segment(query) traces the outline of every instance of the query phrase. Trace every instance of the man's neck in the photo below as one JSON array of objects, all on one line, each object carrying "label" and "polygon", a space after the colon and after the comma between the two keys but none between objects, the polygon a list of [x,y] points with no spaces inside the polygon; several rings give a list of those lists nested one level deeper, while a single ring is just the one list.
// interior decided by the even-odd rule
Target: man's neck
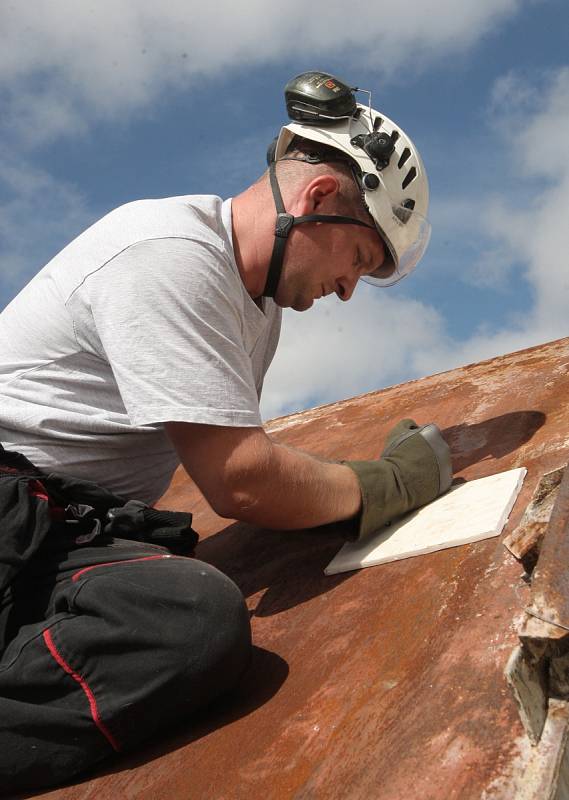
[{"label": "man's neck", "polygon": [[233,243],[236,261],[242,281],[247,291],[252,298],[260,301],[267,277],[272,249],[272,233],[270,219],[271,208],[266,205],[272,198],[265,198],[263,189],[256,183],[232,200],[232,221]]}]

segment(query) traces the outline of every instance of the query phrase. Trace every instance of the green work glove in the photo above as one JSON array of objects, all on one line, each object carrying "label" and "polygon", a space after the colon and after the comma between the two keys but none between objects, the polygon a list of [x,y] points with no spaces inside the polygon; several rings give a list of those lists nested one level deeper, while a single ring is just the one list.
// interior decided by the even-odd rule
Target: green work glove
[{"label": "green work glove", "polygon": [[349,461],[343,462],[355,472],[359,480],[362,497],[362,508],[358,522],[358,531],[348,538],[359,539],[377,530],[398,516],[429,503],[449,488],[452,482],[452,471],[450,451],[435,423],[418,427],[413,420],[405,419],[398,423],[387,435],[385,448],[377,461]]}]

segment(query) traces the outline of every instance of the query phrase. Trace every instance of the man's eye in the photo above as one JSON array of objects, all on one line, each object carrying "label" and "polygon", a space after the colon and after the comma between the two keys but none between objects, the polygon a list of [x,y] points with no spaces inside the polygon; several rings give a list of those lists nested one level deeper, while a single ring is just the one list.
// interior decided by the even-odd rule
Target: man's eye
[{"label": "man's eye", "polygon": [[357,268],[361,265],[362,261],[360,252],[359,247],[356,247],[356,250],[353,262],[353,266]]}]

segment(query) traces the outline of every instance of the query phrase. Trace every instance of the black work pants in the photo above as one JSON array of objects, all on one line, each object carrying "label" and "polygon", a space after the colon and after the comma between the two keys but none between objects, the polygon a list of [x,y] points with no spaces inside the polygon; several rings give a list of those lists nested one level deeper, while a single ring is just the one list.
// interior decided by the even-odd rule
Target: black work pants
[{"label": "black work pants", "polygon": [[213,567],[195,559],[172,555],[156,545],[113,539],[99,546],[59,547],[48,540],[9,586],[0,605],[0,792],[49,786],[65,781],[113,753],[132,749],[157,731],[189,715],[235,685],[249,661],[251,645],[249,619],[243,597],[233,582]]}]

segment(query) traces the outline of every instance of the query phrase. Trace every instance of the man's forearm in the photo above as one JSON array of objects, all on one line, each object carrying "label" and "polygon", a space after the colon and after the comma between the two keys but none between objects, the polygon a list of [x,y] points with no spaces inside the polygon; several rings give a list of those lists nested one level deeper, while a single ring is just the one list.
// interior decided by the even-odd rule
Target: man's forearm
[{"label": "man's forearm", "polygon": [[299,529],[317,526],[354,517],[361,507],[361,493],[359,483],[353,471],[342,464],[325,462],[297,450],[274,443],[269,439],[270,444],[255,468],[243,474],[233,490],[231,516],[260,526],[281,529]]},{"label": "man's forearm", "polygon": [[354,537],[367,535],[401,514],[430,502],[450,487],[452,480],[451,452],[435,424],[419,426],[412,420],[404,419],[389,433],[382,457],[374,461],[338,463],[322,461],[305,453],[274,442],[262,428],[235,428],[175,422],[165,423],[166,430],[176,448],[185,467],[215,511],[221,516],[242,520],[259,526],[281,529],[302,529],[355,518]]},{"label": "man's forearm", "polygon": [[274,442],[262,428],[236,428],[176,422],[167,422],[165,427],[188,473],[196,483],[214,510],[221,516],[243,520],[259,526],[283,529],[298,529],[317,526],[354,517],[360,509],[361,493],[357,477],[348,466],[322,461],[305,453]]}]

